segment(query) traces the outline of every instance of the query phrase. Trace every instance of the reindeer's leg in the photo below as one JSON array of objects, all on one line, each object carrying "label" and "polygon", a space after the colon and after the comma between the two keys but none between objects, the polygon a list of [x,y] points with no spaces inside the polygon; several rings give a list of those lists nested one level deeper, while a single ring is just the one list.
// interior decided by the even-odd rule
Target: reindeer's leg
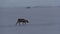
[{"label": "reindeer's leg", "polygon": [[20,21],[19,24],[20,26]]},{"label": "reindeer's leg", "polygon": [[23,24],[26,24],[26,22],[23,22]]},{"label": "reindeer's leg", "polygon": [[26,25],[26,22],[25,23]]},{"label": "reindeer's leg", "polygon": [[23,22],[23,24],[26,24],[26,22]]},{"label": "reindeer's leg", "polygon": [[19,22],[16,22],[16,26],[18,23]]},{"label": "reindeer's leg", "polygon": [[21,23],[24,24],[24,22]]}]

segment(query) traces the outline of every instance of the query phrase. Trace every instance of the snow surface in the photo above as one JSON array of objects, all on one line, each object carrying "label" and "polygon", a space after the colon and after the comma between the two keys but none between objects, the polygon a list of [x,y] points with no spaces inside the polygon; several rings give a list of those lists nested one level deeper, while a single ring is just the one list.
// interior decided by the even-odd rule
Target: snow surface
[{"label": "snow surface", "polygon": [[[28,9],[24,8],[0,8],[0,34],[60,34],[60,8],[54,7],[56,8],[52,7],[54,8],[32,8]],[[18,18],[25,18],[29,20],[29,23],[25,25],[15,26],[16,22]]]}]

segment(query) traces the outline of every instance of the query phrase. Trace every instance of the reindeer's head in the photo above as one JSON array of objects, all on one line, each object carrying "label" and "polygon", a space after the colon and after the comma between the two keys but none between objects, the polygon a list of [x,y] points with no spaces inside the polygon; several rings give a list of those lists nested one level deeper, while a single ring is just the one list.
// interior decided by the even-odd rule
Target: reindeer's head
[{"label": "reindeer's head", "polygon": [[28,23],[30,22],[28,20],[24,20]]}]

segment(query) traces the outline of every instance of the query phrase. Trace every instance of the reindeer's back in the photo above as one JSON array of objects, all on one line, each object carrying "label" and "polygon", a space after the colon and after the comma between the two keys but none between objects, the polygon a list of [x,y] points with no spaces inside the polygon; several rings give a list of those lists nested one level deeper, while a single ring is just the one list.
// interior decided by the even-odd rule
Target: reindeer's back
[{"label": "reindeer's back", "polygon": [[18,22],[24,21],[26,19],[18,19]]}]

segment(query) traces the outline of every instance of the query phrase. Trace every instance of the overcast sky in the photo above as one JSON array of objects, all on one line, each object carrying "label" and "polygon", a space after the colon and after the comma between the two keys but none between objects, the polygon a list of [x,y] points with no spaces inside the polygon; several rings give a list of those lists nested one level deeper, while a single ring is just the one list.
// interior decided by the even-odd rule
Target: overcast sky
[{"label": "overcast sky", "polygon": [[0,7],[17,7],[30,6],[60,6],[60,0],[0,0]]}]

